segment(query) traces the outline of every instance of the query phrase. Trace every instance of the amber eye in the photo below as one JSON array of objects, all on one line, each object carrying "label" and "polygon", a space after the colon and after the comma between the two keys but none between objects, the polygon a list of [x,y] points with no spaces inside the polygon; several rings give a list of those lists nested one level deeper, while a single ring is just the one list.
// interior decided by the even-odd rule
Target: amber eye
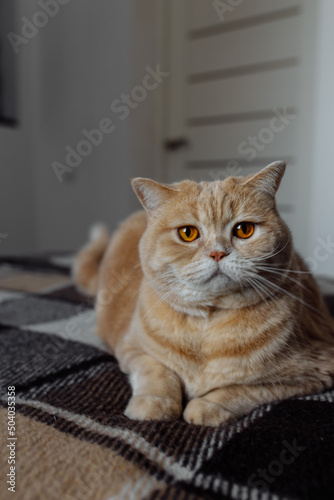
[{"label": "amber eye", "polygon": [[246,239],[250,237],[254,232],[254,228],[255,230],[254,224],[249,222],[243,222],[235,226],[233,233],[236,237],[243,239]]},{"label": "amber eye", "polygon": [[193,226],[185,226],[178,229],[178,233],[182,240],[187,242],[191,242],[198,238],[199,236],[199,232],[197,228]]}]

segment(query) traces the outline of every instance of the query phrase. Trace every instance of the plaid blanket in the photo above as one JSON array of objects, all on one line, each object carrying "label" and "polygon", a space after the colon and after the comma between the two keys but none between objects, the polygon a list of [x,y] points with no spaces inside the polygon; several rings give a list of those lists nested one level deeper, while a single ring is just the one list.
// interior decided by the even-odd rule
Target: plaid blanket
[{"label": "plaid blanket", "polygon": [[[0,340],[1,362],[0,371],[1,459],[0,499],[13,498],[28,500],[51,499],[151,499],[180,499],[184,500],[221,499],[259,500],[302,499],[332,500],[334,496],[334,388],[324,393],[295,398],[274,404],[264,405],[227,427],[214,428],[189,425],[181,419],[167,422],[132,422],[122,414],[132,392],[126,376],[121,372],[115,359],[94,333],[95,316],[92,302],[76,291],[69,277],[69,261],[66,256],[0,260]],[[326,282],[329,306],[334,310],[333,285]]]}]

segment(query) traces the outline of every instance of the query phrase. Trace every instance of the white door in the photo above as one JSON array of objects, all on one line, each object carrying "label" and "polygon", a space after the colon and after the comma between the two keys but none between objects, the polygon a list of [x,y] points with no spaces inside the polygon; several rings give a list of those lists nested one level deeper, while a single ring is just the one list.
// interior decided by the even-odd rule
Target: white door
[{"label": "white door", "polygon": [[312,89],[307,75],[312,74],[313,63],[309,31],[315,6],[308,0],[169,0],[169,61],[168,122],[165,145],[167,156],[165,178],[171,181],[187,178],[206,180],[222,179],[230,175],[247,175],[276,160],[288,160],[288,169],[278,196],[278,206],[282,215],[292,227],[298,247],[302,250],[306,236],[300,226],[307,210],[307,194],[309,187],[308,167],[305,163],[311,130],[308,126],[309,99]]}]

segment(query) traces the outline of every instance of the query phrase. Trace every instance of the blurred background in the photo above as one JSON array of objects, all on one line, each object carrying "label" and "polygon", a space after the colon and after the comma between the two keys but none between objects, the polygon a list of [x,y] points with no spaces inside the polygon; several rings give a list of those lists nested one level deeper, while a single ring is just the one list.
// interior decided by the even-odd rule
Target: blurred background
[{"label": "blurred background", "polygon": [[75,250],[85,242],[90,224],[103,220],[112,229],[139,205],[129,183],[131,176],[142,176],[170,182],[185,178],[208,180],[223,179],[229,175],[247,175],[276,160],[288,160],[288,166],[278,197],[278,208],[293,232],[296,247],[316,274],[334,277],[334,183],[333,138],[334,95],[333,26],[334,4],[331,0],[98,0],[0,0],[0,255],[12,255],[51,251]]}]

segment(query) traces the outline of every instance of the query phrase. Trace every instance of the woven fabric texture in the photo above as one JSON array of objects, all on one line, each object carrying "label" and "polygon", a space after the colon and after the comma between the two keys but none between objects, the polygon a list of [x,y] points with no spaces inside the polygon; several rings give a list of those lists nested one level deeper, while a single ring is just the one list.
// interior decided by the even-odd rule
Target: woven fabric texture
[{"label": "woven fabric texture", "polygon": [[[329,500],[334,498],[334,390],[259,407],[250,414],[227,426],[214,428],[190,425],[181,419],[164,422],[139,422],[130,420],[122,414],[132,393],[127,378],[120,370],[116,360],[94,333],[95,317],[92,301],[78,293],[69,279],[69,269],[65,259],[45,258],[3,259],[0,263],[0,383],[1,459],[0,499],[12,498],[28,500],[61,499],[127,499],[164,500],[171,499],[194,500],[206,499],[275,500]],[[9,457],[8,412],[8,387],[15,386],[15,494],[8,491]],[[328,296],[329,305],[333,304],[333,297]]]}]

